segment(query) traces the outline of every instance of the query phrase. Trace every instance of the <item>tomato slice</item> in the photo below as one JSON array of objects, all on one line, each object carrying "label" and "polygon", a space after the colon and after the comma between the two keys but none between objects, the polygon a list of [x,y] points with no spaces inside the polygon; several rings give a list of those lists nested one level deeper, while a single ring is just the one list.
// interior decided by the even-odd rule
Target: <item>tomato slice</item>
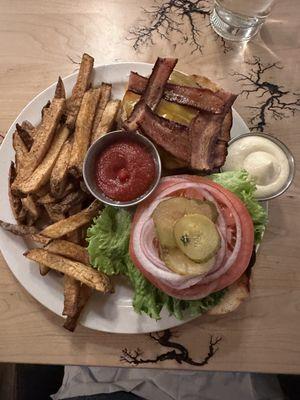
[{"label": "tomato slice", "polygon": [[[228,286],[234,282],[241,276],[248,266],[252,253],[254,242],[254,231],[252,219],[242,201],[228,190],[206,178],[197,176],[183,175],[162,179],[161,183],[151,197],[138,207],[133,219],[130,246],[130,255],[135,265],[146,277],[151,283],[169,295],[183,299],[196,299],[205,297],[211,293],[222,289]],[[147,208],[150,207],[163,191],[181,182],[192,182],[206,185],[209,195],[212,196],[219,206],[226,223],[228,231],[230,229],[231,244],[234,248],[235,242],[235,221],[233,217],[233,212],[237,213],[239,217],[241,229],[241,236],[240,247],[236,258],[229,270],[219,277],[211,282],[207,283],[199,283],[184,289],[179,289],[168,284],[147,271],[145,269],[139,258],[139,254],[135,251],[132,238],[136,225]],[[197,191],[197,188],[188,188],[172,192],[172,196],[177,195],[181,195],[191,198],[203,199],[203,195],[201,190]],[[224,204],[232,205],[229,207]]]}]

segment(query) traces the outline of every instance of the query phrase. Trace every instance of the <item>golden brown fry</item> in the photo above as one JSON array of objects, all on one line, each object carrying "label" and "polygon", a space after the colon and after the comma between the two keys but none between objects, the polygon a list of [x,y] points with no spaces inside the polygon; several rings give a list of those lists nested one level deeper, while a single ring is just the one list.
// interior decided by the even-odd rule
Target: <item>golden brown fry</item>
[{"label": "golden brown fry", "polygon": [[70,241],[55,239],[57,240],[53,240],[50,244],[46,246],[46,250],[50,251],[49,252],[57,254],[74,260],[74,261],[78,261],[84,264],[89,265],[89,258],[87,249],[77,244]]},{"label": "golden brown fry", "polygon": [[77,314],[79,306],[80,291],[81,287],[81,283],[73,278],[65,274],[64,279],[64,308],[62,314],[72,318]]},{"label": "golden brown fry", "polygon": [[82,170],[84,158],[88,149],[90,142],[92,125],[95,112],[97,104],[99,99],[100,89],[92,89],[86,92],[83,98],[76,122],[75,130],[74,135],[74,139],[71,152],[69,164],[69,170],[71,174],[77,177],[82,176]]},{"label": "golden brown fry", "polygon": [[3,229],[8,231],[14,234],[19,236],[23,236],[35,234],[37,233],[37,229],[34,227],[29,227],[25,225],[19,225],[7,223],[1,220],[0,221],[0,225]]},{"label": "golden brown fry", "polygon": [[94,135],[101,120],[103,115],[104,110],[111,96],[112,84],[102,83],[100,87],[100,98],[97,107],[93,123],[92,133],[92,137]]},{"label": "golden brown fry", "polygon": [[[61,149],[69,134],[69,131],[67,127],[62,127],[58,132],[55,137],[49,151],[43,161],[27,179],[21,181],[17,187],[18,190],[26,194],[35,192],[39,190],[42,186],[46,184],[49,179],[54,165]],[[14,186],[15,181],[12,185]]]},{"label": "golden brown fry", "polygon": [[27,151],[30,151],[31,148],[33,143],[33,139],[29,131],[27,130],[17,123],[16,125],[16,129],[20,137],[25,145],[27,149]]},{"label": "golden brown fry", "polygon": [[92,71],[93,69],[94,60],[92,57],[85,53],[82,58],[78,75],[76,83],[72,91],[72,95],[67,102],[67,118],[66,123],[70,130],[73,130],[75,123],[81,104],[83,97],[85,93],[88,89],[90,85]]},{"label": "golden brown fry", "polygon": [[82,311],[89,299],[92,293],[92,289],[86,285],[82,285],[80,291],[78,310],[75,316],[73,317],[67,317],[67,318],[63,326],[66,329],[72,332],[75,330],[78,320]]},{"label": "golden brown fry", "polygon": [[104,135],[112,130],[115,123],[121,102],[118,100],[112,100],[107,103],[107,104],[103,113],[102,118],[96,129],[93,134],[92,139],[92,143]]},{"label": "golden brown fry", "polygon": [[[13,134],[13,147],[15,151],[16,176],[18,177],[21,174],[25,167],[25,161],[28,154],[28,152],[27,148],[17,131],[16,130]],[[16,181],[16,179],[15,179],[13,185]]]},{"label": "golden brown fry", "polygon": [[22,122],[21,127],[27,131],[30,135],[30,136],[34,138],[36,134],[36,128],[28,121],[26,120]]},{"label": "golden brown fry", "polygon": [[96,270],[91,267],[86,265],[79,262],[73,261],[64,257],[51,253],[44,249],[37,248],[35,249],[31,249],[23,254],[29,259],[36,262],[41,263],[46,266],[63,273],[79,281],[96,290],[106,293],[111,291],[112,289],[109,278],[105,275]]},{"label": "golden brown fry", "polygon": [[48,182],[47,184],[43,186],[37,191],[36,191],[35,195],[39,198],[41,198],[45,196],[50,193],[50,186]]},{"label": "golden brown fry", "polygon": [[48,245],[52,240],[52,239],[39,234],[30,234],[25,236],[29,239],[36,243],[44,245]]},{"label": "golden brown fry", "polygon": [[245,299],[249,297],[249,279],[245,272],[238,280],[228,287],[225,294],[219,303],[208,311],[208,315],[220,315],[228,313],[236,310],[239,306]]},{"label": "golden brown fry", "polygon": [[33,222],[37,220],[40,216],[40,210],[36,205],[32,196],[30,195],[28,195],[28,196],[21,199],[22,204],[24,208],[32,218]]},{"label": "golden brown fry", "polygon": [[18,225],[7,223],[4,222],[0,220],[0,226],[4,229],[16,235],[21,236],[27,239],[29,239],[35,242],[40,244],[47,245],[51,242],[52,239],[41,235],[37,233],[35,233],[37,229],[34,227],[30,227],[26,225]]},{"label": "golden brown fry", "polygon": [[50,270],[51,269],[45,266],[46,265],[39,264],[39,269],[41,277],[42,276],[48,275],[47,274]]},{"label": "golden brown fry", "polygon": [[42,196],[38,198],[37,203],[40,204],[48,204],[55,203],[56,199],[49,193],[47,193]]},{"label": "golden brown fry", "polygon": [[54,239],[59,238],[75,230],[91,221],[92,218],[96,216],[101,206],[101,205],[98,201],[94,201],[89,207],[83,210],[78,213],[67,218],[63,220],[48,226],[39,233],[42,235]]},{"label": "golden brown fry", "polygon": [[27,169],[24,173],[24,177],[28,177],[42,161],[48,151],[57,128],[65,108],[65,99],[53,99],[53,100],[49,108],[45,114],[41,124],[38,128],[38,131],[35,139],[27,158],[26,163]]},{"label": "golden brown fry", "polygon": [[26,211],[23,209],[21,199],[18,195],[14,194],[11,190],[11,186],[16,177],[16,172],[15,165],[12,161],[11,164],[9,171],[9,199],[11,208],[14,216],[16,220],[19,224],[23,224],[25,222],[26,216]]},{"label": "golden brown fry", "polygon": [[42,119],[42,121],[44,117],[46,112],[49,112],[47,111],[51,105],[51,101],[49,99],[46,104],[42,107],[41,113]]},{"label": "golden brown fry", "polygon": [[71,145],[69,141],[64,143],[64,144],[60,152],[57,160],[51,173],[50,180],[50,184],[51,192],[54,197],[58,198],[62,197],[63,194],[66,187],[67,181],[67,176],[69,160],[70,157]]},{"label": "golden brown fry", "polygon": [[64,84],[61,77],[59,76],[55,91],[54,98],[61,98],[65,99],[66,98],[66,94]]},{"label": "golden brown fry", "polygon": [[76,192],[72,192],[70,193],[64,198],[59,202],[55,203],[49,204],[54,212],[65,214],[71,209],[73,205],[80,203],[86,198],[86,194],[80,191]]},{"label": "golden brown fry", "polygon": [[49,204],[44,204],[44,207],[52,223],[54,223],[63,220],[65,217],[64,213],[60,210],[55,209],[55,204],[53,203],[47,203]]}]

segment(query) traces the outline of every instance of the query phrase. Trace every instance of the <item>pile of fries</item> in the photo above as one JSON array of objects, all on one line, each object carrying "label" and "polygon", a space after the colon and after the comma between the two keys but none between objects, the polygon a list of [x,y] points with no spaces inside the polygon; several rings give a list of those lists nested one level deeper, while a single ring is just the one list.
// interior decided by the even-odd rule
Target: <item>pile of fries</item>
[{"label": "pile of fries", "polygon": [[90,265],[85,240],[87,227],[100,210],[102,205],[93,199],[86,189],[82,176],[83,161],[90,144],[103,135],[115,128],[120,106],[120,100],[111,100],[112,85],[104,82],[98,87],[91,87],[91,81],[94,59],[85,53],[82,58],[78,75],[70,97],[66,98],[65,88],[61,77],[57,83],[54,98],[43,107],[41,121],[37,128],[27,121],[16,125],[16,130],[13,135],[13,145],[15,152],[15,162],[11,163],[9,178],[9,192],[10,202],[17,225],[10,224],[0,221],[0,226],[13,233],[22,236],[42,245],[42,248],[33,248],[24,254],[27,258],[38,263],[41,275],[45,275],[52,269],[64,275],[64,308],[62,314],[67,317],[64,324],[65,328],[71,331],[75,329],[80,314],[88,300],[93,289],[105,293],[112,292],[111,284],[107,276],[93,269]]}]

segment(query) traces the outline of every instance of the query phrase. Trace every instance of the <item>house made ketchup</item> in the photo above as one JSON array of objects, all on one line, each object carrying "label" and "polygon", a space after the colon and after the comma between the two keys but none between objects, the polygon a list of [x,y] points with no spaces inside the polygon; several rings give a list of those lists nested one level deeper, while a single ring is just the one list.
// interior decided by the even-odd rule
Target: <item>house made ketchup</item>
[{"label": "house made ketchup", "polygon": [[113,200],[124,202],[133,200],[141,196],[149,189],[155,178],[155,165],[153,157],[146,147],[139,143],[125,137],[111,144],[103,150],[96,160],[96,183],[99,188],[105,195]]}]

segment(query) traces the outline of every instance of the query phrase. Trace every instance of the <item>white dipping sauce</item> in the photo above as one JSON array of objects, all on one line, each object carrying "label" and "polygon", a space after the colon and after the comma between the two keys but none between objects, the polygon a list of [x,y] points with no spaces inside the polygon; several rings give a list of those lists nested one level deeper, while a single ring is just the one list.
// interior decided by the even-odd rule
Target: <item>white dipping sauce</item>
[{"label": "white dipping sauce", "polygon": [[255,193],[256,197],[268,197],[278,192],[285,184],[289,175],[289,163],[287,157],[282,149],[275,143],[265,137],[253,136],[244,137],[232,143],[228,149],[228,155],[225,164],[222,169],[225,171],[244,169],[249,172],[250,176],[254,179],[258,190]]}]

